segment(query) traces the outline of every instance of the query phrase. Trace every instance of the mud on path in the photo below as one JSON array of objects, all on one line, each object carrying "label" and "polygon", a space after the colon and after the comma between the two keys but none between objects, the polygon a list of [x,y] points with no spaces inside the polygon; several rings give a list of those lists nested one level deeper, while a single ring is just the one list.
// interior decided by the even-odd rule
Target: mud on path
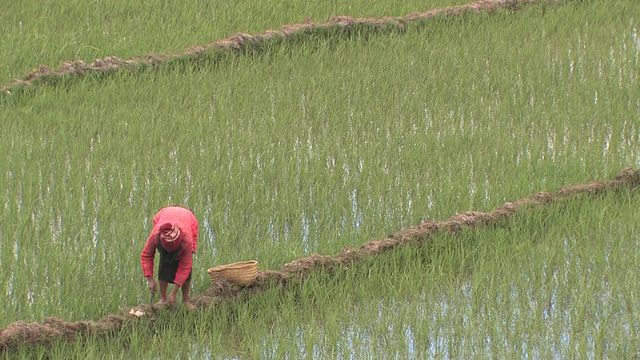
[{"label": "mud on path", "polygon": [[78,77],[91,74],[107,74],[126,69],[132,70],[153,67],[158,67],[170,61],[181,61],[188,62],[215,55],[219,57],[228,54],[237,53],[248,50],[256,50],[267,44],[282,43],[288,40],[298,40],[318,34],[337,35],[357,30],[366,30],[372,33],[402,32],[407,25],[422,23],[436,16],[454,16],[470,12],[488,12],[500,9],[518,10],[522,5],[533,3],[551,3],[559,0],[484,0],[478,2],[455,6],[434,9],[429,11],[413,13],[405,16],[376,18],[354,18],[346,16],[335,16],[325,22],[317,23],[309,20],[305,23],[286,25],[280,31],[270,30],[258,35],[252,35],[240,33],[230,37],[207,45],[190,47],[181,53],[151,54],[141,57],[134,57],[126,61],[114,56],[97,59],[89,64],[82,60],[72,61],[67,61],[54,70],[45,65],[41,65],[22,79],[16,79],[11,83],[0,85],[0,93],[11,94],[14,89],[49,83],[53,84],[70,77]]},{"label": "mud on path", "polygon": [[[536,206],[543,206],[565,199],[580,196],[590,196],[623,189],[637,189],[640,185],[640,169],[627,168],[610,181],[596,181],[565,186],[555,193],[539,192],[524,198],[511,202],[489,212],[477,212],[471,211],[458,214],[445,221],[426,221],[418,225],[391,234],[381,239],[369,241],[356,248],[345,248],[339,254],[331,256],[315,254],[289,262],[281,270],[262,270],[258,272],[257,281],[249,287],[236,287],[224,282],[217,282],[203,294],[193,297],[192,301],[199,310],[214,307],[241,296],[252,296],[273,287],[282,287],[302,281],[314,272],[334,272],[337,268],[348,269],[350,265],[365,259],[375,259],[376,255],[391,251],[400,246],[411,243],[426,243],[435,233],[444,232],[456,234],[462,230],[502,223],[509,220],[516,211]],[[19,321],[10,324],[4,329],[0,329],[0,355],[4,351],[20,347],[41,345],[46,346],[57,340],[72,340],[89,336],[102,336],[114,334],[123,329],[134,325],[140,318],[130,313],[138,311],[143,316],[153,320],[160,309],[159,305],[141,305],[131,309],[124,310],[119,314],[110,315],[97,321],[84,321],[70,322],[57,318],[47,318],[41,323],[30,323]]]}]

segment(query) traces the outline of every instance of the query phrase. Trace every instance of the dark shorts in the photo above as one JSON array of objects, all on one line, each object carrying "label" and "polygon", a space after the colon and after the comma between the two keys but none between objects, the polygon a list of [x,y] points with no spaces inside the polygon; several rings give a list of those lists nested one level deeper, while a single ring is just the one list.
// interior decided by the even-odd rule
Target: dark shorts
[{"label": "dark shorts", "polygon": [[[170,283],[174,283],[176,275],[179,265],[179,261],[177,251],[173,252],[168,252],[161,247],[163,246],[158,246],[158,250],[160,257],[159,261],[158,274],[158,280]],[[191,271],[186,281],[186,283],[190,281],[192,276]]]}]

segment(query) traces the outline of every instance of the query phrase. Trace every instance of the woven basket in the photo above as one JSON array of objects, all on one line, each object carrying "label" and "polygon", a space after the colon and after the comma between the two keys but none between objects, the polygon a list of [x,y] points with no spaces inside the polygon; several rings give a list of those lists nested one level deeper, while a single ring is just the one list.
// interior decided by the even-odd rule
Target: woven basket
[{"label": "woven basket", "polygon": [[248,286],[256,281],[258,262],[254,259],[249,261],[243,261],[214,267],[207,270],[209,276],[212,282],[215,282],[219,280],[225,280],[230,283],[242,286]]}]

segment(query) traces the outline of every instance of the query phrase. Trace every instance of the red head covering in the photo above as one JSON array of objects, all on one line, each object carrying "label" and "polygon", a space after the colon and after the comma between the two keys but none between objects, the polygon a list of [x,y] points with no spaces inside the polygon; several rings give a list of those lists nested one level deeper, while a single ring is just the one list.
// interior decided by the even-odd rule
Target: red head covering
[{"label": "red head covering", "polygon": [[180,230],[178,227],[171,223],[166,223],[160,226],[160,238],[162,247],[169,252],[176,250],[180,245],[182,238]]}]

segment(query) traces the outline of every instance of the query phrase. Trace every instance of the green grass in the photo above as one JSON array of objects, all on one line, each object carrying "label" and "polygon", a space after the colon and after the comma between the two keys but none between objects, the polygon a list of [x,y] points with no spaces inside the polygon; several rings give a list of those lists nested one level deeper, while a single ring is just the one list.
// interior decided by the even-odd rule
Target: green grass
[{"label": "green grass", "polygon": [[[0,221],[0,259],[1,327],[17,320],[38,321],[49,315],[72,320],[95,319],[147,300],[138,257],[155,211],[174,202],[192,208],[201,221],[202,238],[195,264],[194,293],[201,293],[207,288],[206,267],[255,257],[263,268],[280,268],[284,263],[313,252],[330,254],[428,219],[445,219],[463,210],[489,210],[542,189],[552,191],[565,184],[612,177],[624,167],[640,164],[637,11],[635,1],[621,1],[616,8],[598,2],[532,7],[516,13],[505,12],[440,19],[400,34],[317,40],[273,48],[259,55],[231,58],[210,68],[187,65],[102,78],[90,76],[1,98],[0,151],[8,156],[0,174],[2,214]],[[522,215],[506,226],[437,240],[436,252],[408,249],[335,278],[316,277],[297,290],[274,290],[247,302],[195,315],[167,316],[154,331],[141,326],[106,341],[89,338],[88,344],[58,344],[50,351],[53,358],[107,353],[112,357],[173,357],[197,352],[258,357],[355,355],[412,356],[412,345],[426,356],[521,357],[631,354],[637,350],[615,342],[602,348],[600,338],[637,338],[635,270],[637,199],[615,193],[600,199],[584,199]],[[553,296],[562,313],[544,320],[544,301]],[[166,345],[168,338],[193,345],[181,351]]]}]

